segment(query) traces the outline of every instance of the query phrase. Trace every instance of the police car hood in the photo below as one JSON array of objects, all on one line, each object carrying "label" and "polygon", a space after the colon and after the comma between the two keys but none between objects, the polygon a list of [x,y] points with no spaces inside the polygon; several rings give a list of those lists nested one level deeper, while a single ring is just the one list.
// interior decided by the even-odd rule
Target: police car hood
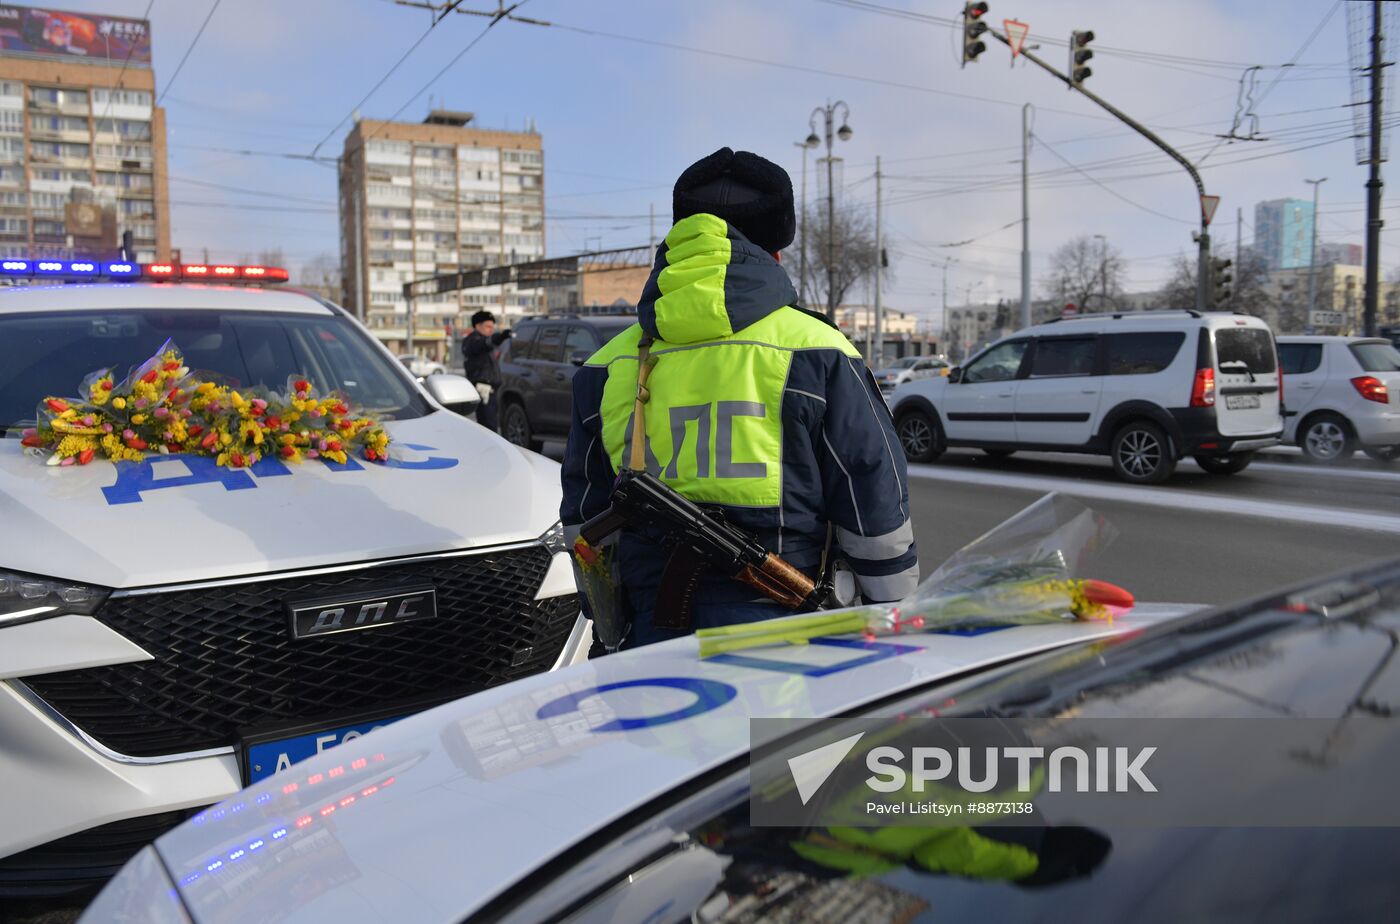
[{"label": "police car hood", "polygon": [[651,336],[671,344],[695,343],[730,336],[780,308],[796,303],[797,295],[788,276],[772,255],[764,252],[724,220],[702,212],[676,222],[661,245],[638,306],[638,322]]},{"label": "police car hood", "polygon": [[[867,642],[853,636],[700,660],[694,636],[597,659],[488,690],[385,727],[307,760],[200,814],[155,842],[164,867],[194,921],[370,922],[375,921],[458,922],[526,880],[534,893],[574,862],[593,863],[576,845],[642,807],[749,752],[750,717],[818,717],[849,713],[890,696],[1026,655],[1121,633],[1134,633],[1196,607],[1141,605],[1111,626],[1101,622],[1022,626],[975,634],[916,634]],[[83,920],[104,921],[126,888],[142,886],[130,866]],[[667,842],[668,831],[641,834]],[[524,879],[542,869],[544,880]]]},{"label": "police car hood", "polygon": [[294,466],[267,459],[248,472],[222,469],[205,457],[155,457],[141,463],[94,462],[88,466],[50,467],[23,453],[17,439],[0,439],[0,568],[116,588],[189,582],[533,540],[558,519],[558,463],[514,446],[459,415],[441,409],[423,417],[387,423],[393,457],[387,465],[352,459],[345,467],[311,460]]}]

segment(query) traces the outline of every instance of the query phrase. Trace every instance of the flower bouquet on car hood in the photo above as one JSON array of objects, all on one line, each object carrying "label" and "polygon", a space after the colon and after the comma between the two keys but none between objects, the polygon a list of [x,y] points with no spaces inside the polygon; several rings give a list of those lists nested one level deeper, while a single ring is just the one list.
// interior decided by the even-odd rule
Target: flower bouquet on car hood
[{"label": "flower bouquet on car hood", "polygon": [[870,638],[899,633],[972,629],[983,627],[1111,619],[1133,608],[1133,596],[1121,587],[1083,576],[1090,559],[1113,539],[1117,532],[1106,520],[1073,499],[1053,492],[959,550],[921,583],[912,595],[896,604],[867,606],[698,630],[701,657],[769,645],[805,643],[813,638],[856,633]]}]

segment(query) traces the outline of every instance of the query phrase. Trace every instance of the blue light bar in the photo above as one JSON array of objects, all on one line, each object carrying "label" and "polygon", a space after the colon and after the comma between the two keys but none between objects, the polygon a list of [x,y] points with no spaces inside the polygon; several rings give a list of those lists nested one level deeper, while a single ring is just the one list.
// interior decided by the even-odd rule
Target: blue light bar
[{"label": "blue light bar", "polygon": [[139,264],[127,262],[114,262],[103,264],[103,271],[106,275],[114,277],[136,277],[140,275],[140,268]]},{"label": "blue light bar", "polygon": [[34,263],[34,271],[39,274],[46,275],[61,274],[65,272],[66,268],[65,264],[61,261],[51,260],[41,260]]},{"label": "blue light bar", "polygon": [[31,266],[30,261],[10,259],[0,261],[0,272],[6,274],[25,275],[29,275],[31,271]]},{"label": "blue light bar", "polygon": [[99,271],[99,264],[88,261],[74,261],[67,264],[69,272],[76,275],[96,275]]}]

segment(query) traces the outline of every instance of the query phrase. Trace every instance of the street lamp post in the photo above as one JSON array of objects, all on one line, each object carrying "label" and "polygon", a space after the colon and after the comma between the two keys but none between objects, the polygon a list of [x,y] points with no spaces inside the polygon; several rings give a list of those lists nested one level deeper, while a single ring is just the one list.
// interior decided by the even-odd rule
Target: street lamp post
[{"label": "street lamp post", "polygon": [[[836,316],[836,284],[834,210],[834,180],[833,145],[835,137],[847,142],[853,133],[848,124],[849,108],[845,101],[839,101],[818,107],[813,112],[809,121],[811,131],[805,143],[813,147],[825,140],[827,169],[827,255],[828,299],[827,314],[834,323]],[[819,116],[823,119],[824,136],[817,135],[817,120]],[[837,112],[841,112],[840,127],[834,129]]]},{"label": "street lamp post", "polygon": [[806,204],[808,151],[818,143],[813,137],[809,136],[805,141],[792,143],[802,150],[801,195],[798,214],[799,228],[799,298],[805,308],[807,304],[807,253]]},{"label": "street lamp post", "polygon": [[1305,325],[1311,330],[1313,314],[1315,307],[1316,283],[1316,269],[1317,255],[1319,186],[1328,179],[1326,177],[1316,180],[1305,179],[1306,183],[1313,185],[1313,203],[1312,228],[1308,282],[1308,317]]}]

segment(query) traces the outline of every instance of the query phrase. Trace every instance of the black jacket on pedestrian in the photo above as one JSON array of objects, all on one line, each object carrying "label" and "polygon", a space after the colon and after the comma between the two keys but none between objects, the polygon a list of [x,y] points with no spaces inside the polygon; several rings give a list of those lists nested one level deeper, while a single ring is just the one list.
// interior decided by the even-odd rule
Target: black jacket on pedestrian
[{"label": "black jacket on pedestrian", "polygon": [[493,353],[496,347],[510,336],[509,331],[497,331],[488,338],[474,329],[463,341],[464,369],[466,377],[475,384],[483,384],[497,387],[501,385],[502,379],[497,361]]}]

